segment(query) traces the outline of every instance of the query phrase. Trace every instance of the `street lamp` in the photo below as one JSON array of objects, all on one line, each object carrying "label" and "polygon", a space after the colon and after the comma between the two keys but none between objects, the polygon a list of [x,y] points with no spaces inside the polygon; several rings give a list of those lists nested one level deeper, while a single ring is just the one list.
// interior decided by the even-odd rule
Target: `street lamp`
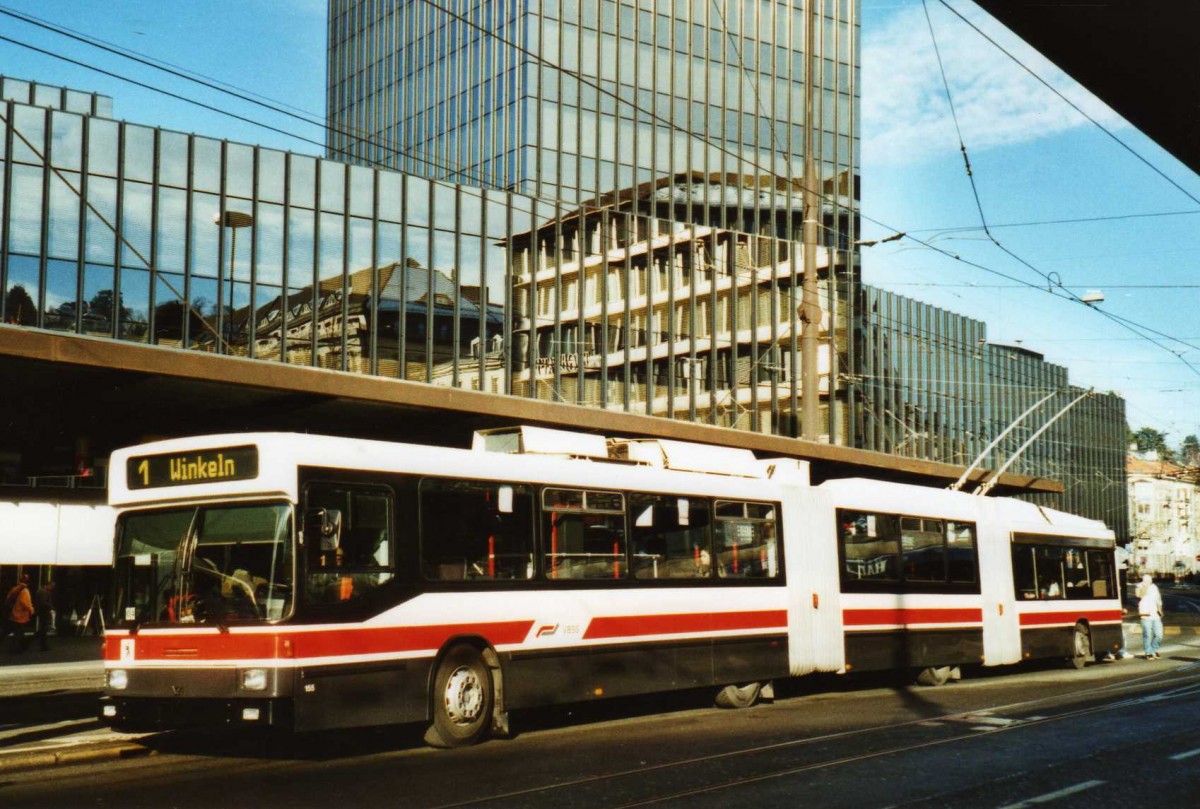
[{"label": "street lamp", "polygon": [[231,249],[228,278],[229,289],[228,330],[229,339],[225,339],[228,346],[233,333],[232,319],[234,310],[234,272],[236,256],[237,233],[239,229],[250,227],[255,223],[252,215],[246,212],[231,210],[227,210],[214,216],[214,223],[221,227],[231,228]]}]

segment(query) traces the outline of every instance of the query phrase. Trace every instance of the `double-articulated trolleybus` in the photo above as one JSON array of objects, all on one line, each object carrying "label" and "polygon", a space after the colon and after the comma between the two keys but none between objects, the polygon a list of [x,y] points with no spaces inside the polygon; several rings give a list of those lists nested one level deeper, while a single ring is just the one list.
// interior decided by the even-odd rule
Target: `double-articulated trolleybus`
[{"label": "double-articulated trolleybus", "polygon": [[510,710],[677,689],[712,688],[720,705],[739,708],[771,694],[772,681],[817,672],[909,669],[927,684],[941,684],[962,664],[1001,665],[1054,656],[1081,666],[1095,653],[1121,647],[1121,621],[1112,533],[1100,523],[1018,501],[860,479],[809,484],[806,464],[792,460],[756,460],[750,451],[663,441],[625,441],[528,427],[478,433],[470,450],[293,434],[234,434],[163,441],[116,452],[110,467],[110,501],[118,510],[112,619],[105,643],[106,688],[101,717],[120,728],[168,728],[207,724],[276,726],[300,730],[427,722],[429,744],[457,747],[506,730]]}]

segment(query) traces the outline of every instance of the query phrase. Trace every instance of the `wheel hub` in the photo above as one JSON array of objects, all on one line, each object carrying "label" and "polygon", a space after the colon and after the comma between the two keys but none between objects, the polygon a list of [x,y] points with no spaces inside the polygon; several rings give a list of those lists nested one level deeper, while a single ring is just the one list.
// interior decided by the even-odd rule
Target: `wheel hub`
[{"label": "wheel hub", "polygon": [[478,679],[472,670],[466,667],[460,667],[451,673],[447,681],[444,694],[444,704],[447,717],[454,723],[460,725],[470,724],[479,718],[483,704],[483,690]]}]

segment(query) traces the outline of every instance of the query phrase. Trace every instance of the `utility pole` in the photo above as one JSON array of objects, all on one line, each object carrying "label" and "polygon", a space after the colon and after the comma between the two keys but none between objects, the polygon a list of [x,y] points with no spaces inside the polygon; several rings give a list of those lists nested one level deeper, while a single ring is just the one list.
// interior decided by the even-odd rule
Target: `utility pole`
[{"label": "utility pole", "polygon": [[817,179],[814,156],[814,85],[817,61],[814,57],[816,16],[814,7],[816,0],[805,0],[805,80],[803,204],[804,208],[803,231],[803,277],[800,319],[802,324],[801,340],[802,438],[815,441],[819,439],[820,429],[818,350],[821,313],[816,264],[816,250],[820,212],[819,201],[815,186]]}]

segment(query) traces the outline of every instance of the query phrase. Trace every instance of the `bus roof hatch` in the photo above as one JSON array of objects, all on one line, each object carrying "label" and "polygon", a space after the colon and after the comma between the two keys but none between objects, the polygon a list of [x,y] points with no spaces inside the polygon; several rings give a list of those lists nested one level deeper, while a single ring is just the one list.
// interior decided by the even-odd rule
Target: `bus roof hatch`
[{"label": "bus roof hatch", "polygon": [[628,460],[667,469],[756,478],[766,477],[766,471],[749,449],[715,446],[661,439],[611,439],[610,446],[614,458]]},{"label": "bus roof hatch", "polygon": [[538,454],[589,458],[608,460],[606,439],[602,436],[523,425],[519,426],[476,431],[473,439],[472,450],[516,454]]}]

